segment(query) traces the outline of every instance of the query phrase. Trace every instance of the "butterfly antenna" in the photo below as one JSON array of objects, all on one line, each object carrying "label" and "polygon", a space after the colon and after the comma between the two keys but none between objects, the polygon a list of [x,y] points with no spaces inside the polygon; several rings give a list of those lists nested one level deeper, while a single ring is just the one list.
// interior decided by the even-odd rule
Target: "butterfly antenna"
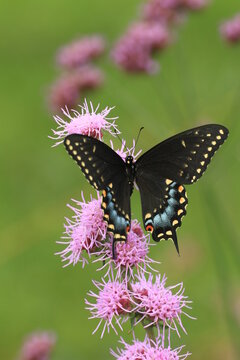
[{"label": "butterfly antenna", "polygon": [[[123,142],[123,141],[120,137],[115,128],[114,130],[115,134],[121,143],[122,146]],[[124,146],[125,148],[125,143]],[[124,147],[123,150],[124,152]]]},{"label": "butterfly antenna", "polygon": [[134,150],[136,148],[140,135],[141,131],[145,128],[143,127],[141,127],[138,134],[135,145]]}]

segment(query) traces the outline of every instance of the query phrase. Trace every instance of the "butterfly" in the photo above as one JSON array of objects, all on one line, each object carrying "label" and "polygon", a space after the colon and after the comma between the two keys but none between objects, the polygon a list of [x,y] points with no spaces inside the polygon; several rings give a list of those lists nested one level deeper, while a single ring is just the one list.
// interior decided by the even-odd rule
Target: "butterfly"
[{"label": "butterfly", "polygon": [[210,124],[187,130],[169,138],[153,147],[135,161],[132,156],[127,156],[125,161],[113,150],[104,143],[87,135],[73,134],[67,136],[64,141],[65,146],[67,151],[80,167],[86,178],[95,189],[102,192],[102,201],[101,205],[104,215],[104,219],[108,225],[108,231],[113,234],[113,257],[115,257],[114,247],[115,241],[126,241],[131,224],[131,214],[130,199],[135,182],[140,192],[142,209],[143,223],[146,231],[151,232],[152,238],[156,241],[172,239],[179,254],[179,249],[176,232],[177,228],[181,226],[182,218],[186,213],[186,207],[188,203],[187,195],[184,185],[189,185],[194,183],[202,176],[215,152],[226,139],[229,132],[226,127],[215,124]]}]

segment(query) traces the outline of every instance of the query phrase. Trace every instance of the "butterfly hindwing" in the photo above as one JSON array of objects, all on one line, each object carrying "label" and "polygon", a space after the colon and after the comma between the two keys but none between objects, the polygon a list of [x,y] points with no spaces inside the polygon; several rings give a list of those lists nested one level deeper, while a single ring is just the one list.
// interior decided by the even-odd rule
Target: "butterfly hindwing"
[{"label": "butterfly hindwing", "polygon": [[137,184],[139,188],[141,197],[143,221],[146,231],[150,231],[154,240],[156,241],[172,239],[179,254],[179,251],[176,232],[177,228],[181,226],[182,217],[186,214],[186,207],[188,203],[187,196],[184,186],[177,183],[169,179],[159,179],[158,185],[159,189],[158,195],[151,190],[155,188],[152,188],[147,185],[148,178],[143,175],[141,178],[137,178]]},{"label": "butterfly hindwing", "polygon": [[140,177],[142,173],[150,173],[152,178],[159,179],[160,177],[171,179],[181,184],[191,184],[197,181],[202,175],[210,162],[212,157],[222,143],[224,142],[228,135],[228,131],[225,127],[220,125],[211,124],[198,127],[185,131],[167,139],[152,148],[139,158],[136,163],[136,171]]},{"label": "butterfly hindwing", "polygon": [[127,232],[130,226],[131,211],[130,210],[130,189],[125,169],[126,167],[125,163],[120,156],[104,143],[94,138],[83,135],[73,134],[66,137],[64,143],[68,152],[77,163],[91,185],[95,187],[96,190],[102,191],[102,207],[104,214],[104,219],[108,225],[108,231],[114,234],[114,241],[121,240],[126,240]]}]

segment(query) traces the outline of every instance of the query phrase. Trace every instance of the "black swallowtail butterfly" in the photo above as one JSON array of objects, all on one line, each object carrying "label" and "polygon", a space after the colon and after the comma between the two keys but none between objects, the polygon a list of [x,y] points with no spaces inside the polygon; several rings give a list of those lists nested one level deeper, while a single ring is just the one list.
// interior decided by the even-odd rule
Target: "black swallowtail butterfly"
[{"label": "black swallowtail butterfly", "polygon": [[130,197],[133,191],[135,181],[140,191],[144,226],[146,231],[150,231],[155,241],[172,239],[179,254],[179,250],[176,233],[176,229],[181,226],[182,217],[186,214],[187,197],[184,185],[189,185],[195,182],[202,176],[215,152],[228,136],[228,129],[220,125],[211,124],[194,128],[175,135],[158,144],[145,153],[135,163],[132,156],[127,156],[125,161],[113,150],[101,141],[85,135],[71,134],[65,138],[64,143],[67,150],[80,167],[87,179],[94,188],[102,192],[102,208],[104,212],[104,218],[108,224],[108,231],[114,234],[113,245],[113,257],[114,255],[114,242],[119,241],[126,241],[131,222]]}]

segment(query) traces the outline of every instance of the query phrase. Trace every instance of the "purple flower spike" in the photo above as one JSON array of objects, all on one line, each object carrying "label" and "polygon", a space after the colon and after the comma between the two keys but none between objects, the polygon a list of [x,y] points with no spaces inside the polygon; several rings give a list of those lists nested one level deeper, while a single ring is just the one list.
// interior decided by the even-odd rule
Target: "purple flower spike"
[{"label": "purple flower spike", "polygon": [[98,325],[94,331],[93,334],[98,330],[102,322],[105,322],[102,330],[101,337],[102,338],[106,329],[107,329],[108,333],[111,327],[117,335],[117,331],[115,327],[115,322],[122,331],[122,327],[120,322],[121,320],[120,316],[125,317],[125,321],[128,317],[128,315],[131,311],[131,301],[127,285],[118,281],[111,281],[109,278],[109,281],[101,283],[94,281],[93,282],[99,291],[97,295],[91,291],[87,294],[96,299],[96,303],[91,303],[85,299],[85,302],[88,307],[86,308],[93,314],[89,319],[96,318],[100,320]]},{"label": "purple flower spike", "polygon": [[147,267],[153,270],[150,265],[157,262],[147,256],[149,249],[150,238],[149,234],[145,236],[140,225],[136,219],[131,222],[131,228],[128,234],[127,241],[125,242],[117,242],[115,246],[116,246],[116,253],[117,255],[115,260],[112,259],[112,245],[109,241],[105,244],[105,248],[98,254],[101,255],[96,261],[104,261],[104,265],[101,269],[108,267],[107,275],[112,272],[114,268],[117,272],[117,278],[125,277],[126,280],[134,276],[134,269],[136,269],[138,274],[142,271],[146,271]]},{"label": "purple flower spike", "polygon": [[107,117],[113,108],[106,107],[104,110],[98,113],[99,104],[95,110],[91,101],[90,104],[90,108],[85,98],[83,105],[79,107],[81,108],[81,113],[75,110],[69,111],[68,108],[62,109],[63,114],[67,117],[67,120],[62,119],[60,116],[56,115],[54,118],[57,124],[57,130],[52,129],[54,136],[49,138],[51,138],[58,141],[56,143],[54,146],[61,144],[66,136],[70,134],[81,134],[91,136],[99,139],[100,141],[102,138],[102,130],[108,131],[111,135],[115,136],[120,133],[117,128],[115,121],[118,117],[112,118]]},{"label": "purple flower spike", "polygon": [[40,332],[38,333],[34,333],[28,336],[25,340],[20,353],[19,360],[46,360],[50,359],[50,355],[55,345],[56,341],[56,336],[52,333],[44,332]]},{"label": "purple flower spike", "polygon": [[240,14],[237,14],[231,19],[223,23],[220,27],[220,32],[222,36],[227,42],[232,43],[236,43],[240,41]]},{"label": "purple flower spike", "polygon": [[82,193],[82,202],[74,200],[77,206],[75,207],[68,205],[70,209],[74,212],[73,218],[71,220],[66,217],[65,232],[66,236],[63,236],[64,242],[57,242],[68,246],[63,251],[56,253],[62,257],[62,261],[67,262],[65,266],[72,264],[74,265],[81,261],[83,267],[87,263],[87,259],[83,256],[86,254],[90,257],[92,253],[94,253],[98,247],[102,246],[102,242],[106,239],[107,226],[103,220],[103,212],[101,208],[101,199],[98,194],[98,199],[93,199],[86,203]]},{"label": "purple flower spike", "polygon": [[121,339],[120,343],[124,345],[124,349],[117,349],[117,353],[112,350],[110,352],[116,359],[121,360],[137,359],[138,360],[183,360],[187,358],[191,353],[181,354],[180,353],[183,347],[183,346],[173,350],[169,347],[167,348],[162,347],[159,342],[154,342],[145,337],[145,340],[142,342],[138,340],[134,340],[132,345],[128,344],[122,339]]},{"label": "purple flower spike", "polygon": [[[164,330],[166,325],[171,329],[176,331],[180,337],[176,324],[177,322],[185,333],[186,333],[181,320],[181,315],[184,314],[188,316],[183,310],[183,308],[191,308],[187,305],[192,302],[187,300],[187,297],[183,295],[184,291],[182,283],[171,287],[166,287],[166,281],[167,279],[164,275],[161,280],[160,275],[156,275],[155,283],[153,283],[153,277],[151,273],[147,281],[143,273],[136,283],[132,283],[132,296],[137,307],[137,311],[142,315],[140,321],[144,319],[148,320],[146,327],[153,325],[155,325],[159,328],[159,322],[163,324]],[[177,293],[173,294],[171,290],[178,287]]]},{"label": "purple flower spike", "polygon": [[83,65],[95,58],[99,56],[104,53],[105,47],[105,42],[102,36],[95,35],[90,37],[84,37],[74,41],[71,43],[61,48],[58,53],[57,57],[56,62],[61,66],[69,69],[78,67]]}]

